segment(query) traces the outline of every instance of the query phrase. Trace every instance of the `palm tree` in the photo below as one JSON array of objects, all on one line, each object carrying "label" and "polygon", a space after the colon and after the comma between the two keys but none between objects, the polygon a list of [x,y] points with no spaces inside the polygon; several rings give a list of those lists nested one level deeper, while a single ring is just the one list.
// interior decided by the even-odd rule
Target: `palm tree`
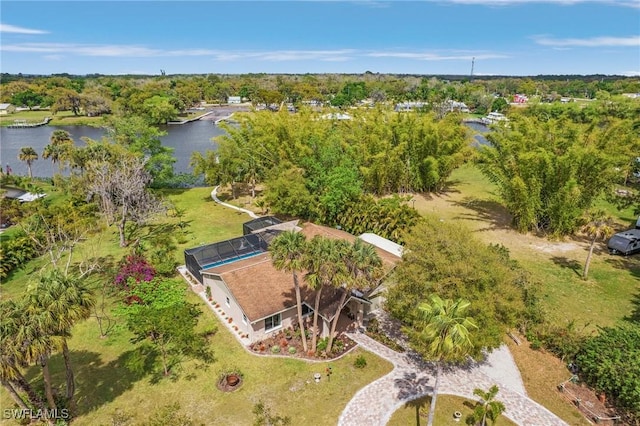
[{"label": "palm tree", "polygon": [[67,343],[67,339],[71,334],[71,327],[78,321],[89,318],[95,303],[95,294],[79,280],[66,276],[56,270],[42,278],[35,291],[30,293],[31,301],[48,314],[49,324],[54,335],[60,339],[66,373],[66,397],[72,410],[75,408],[74,403],[75,385],[74,376]]},{"label": "palm tree", "polygon": [[57,163],[60,171],[62,162],[67,160],[70,156],[73,145],[73,140],[68,132],[63,130],[55,130],[50,137],[50,143],[44,147],[42,158],[47,159],[51,159],[53,166]]},{"label": "palm tree", "polygon": [[276,269],[292,273],[296,299],[298,320],[303,346],[305,353],[308,351],[308,347],[302,315],[302,304],[298,274],[302,270],[306,246],[306,239],[304,235],[298,232],[292,231],[285,231],[272,241],[269,248],[271,254],[272,262]]},{"label": "palm tree", "polygon": [[[24,308],[12,300],[0,301],[0,382],[4,388],[8,391],[14,400],[21,408],[25,408],[29,405],[39,409],[44,410],[45,406],[41,398],[33,389],[21,372],[21,368],[28,366],[28,363],[24,349],[26,345],[19,338],[20,330],[25,323]],[[18,392],[18,390],[28,397],[26,402]]]},{"label": "palm tree", "polygon": [[340,271],[341,273],[335,276],[332,285],[342,289],[341,296],[331,325],[331,329],[327,346],[327,353],[331,352],[335,332],[340,315],[347,296],[350,294],[352,289],[368,289],[381,275],[381,260],[373,246],[358,238],[354,241],[352,245],[341,244],[342,254],[342,261],[345,265],[344,270]]},{"label": "palm tree", "polygon": [[29,177],[32,178],[32,163],[38,159],[38,155],[36,151],[35,151],[33,147],[27,146],[29,147],[22,147],[18,155],[18,159],[27,163]]},{"label": "palm tree", "polygon": [[601,239],[603,240],[609,238],[614,232],[612,225],[613,219],[602,210],[598,210],[589,213],[586,218],[586,223],[581,228],[581,232],[587,235],[591,240],[588,254],[583,271],[583,279],[587,280],[590,263],[592,256],[594,247],[596,240]]},{"label": "palm tree", "polygon": [[323,287],[332,285],[335,276],[339,274],[341,265],[345,266],[341,259],[341,251],[339,247],[340,241],[320,236],[315,236],[310,240],[304,261],[304,265],[307,270],[305,278],[310,288],[316,291],[316,295],[314,305],[312,344],[312,350],[315,351],[317,345],[318,325],[317,327],[321,294]]},{"label": "palm tree", "polygon": [[417,350],[436,361],[436,380],[433,390],[427,426],[432,426],[435,410],[438,389],[443,363],[464,360],[473,348],[473,344],[470,339],[470,329],[478,329],[471,318],[463,316],[464,312],[470,306],[470,302],[460,299],[453,301],[449,299],[444,300],[435,294],[431,299],[431,303],[422,303],[419,307],[419,311],[422,317],[421,329],[415,331],[418,344]]},{"label": "palm tree", "polygon": [[498,385],[494,385],[487,392],[477,388],[472,392],[482,400],[482,402],[477,404],[471,417],[472,421],[475,423],[480,422],[482,426],[486,426],[486,421],[488,418],[493,426],[497,419],[506,409],[503,403],[494,399],[499,391]]}]

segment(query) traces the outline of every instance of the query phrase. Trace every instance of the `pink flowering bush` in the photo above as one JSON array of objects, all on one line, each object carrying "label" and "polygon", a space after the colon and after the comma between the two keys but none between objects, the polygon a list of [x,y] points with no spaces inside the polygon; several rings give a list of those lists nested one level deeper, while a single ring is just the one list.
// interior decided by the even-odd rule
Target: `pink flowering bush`
[{"label": "pink flowering bush", "polygon": [[127,256],[121,264],[114,281],[115,285],[123,289],[129,290],[131,286],[142,281],[149,282],[155,277],[156,273],[154,268],[142,255],[132,254]]}]

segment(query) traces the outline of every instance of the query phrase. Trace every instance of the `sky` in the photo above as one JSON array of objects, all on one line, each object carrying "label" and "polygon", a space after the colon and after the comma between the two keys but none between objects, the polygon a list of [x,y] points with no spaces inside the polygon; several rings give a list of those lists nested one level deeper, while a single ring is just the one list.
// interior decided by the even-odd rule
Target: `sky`
[{"label": "sky", "polygon": [[80,75],[96,73],[103,74],[181,74],[306,73],[378,73],[471,75],[508,75],[519,76],[589,74],[640,76],[640,0],[489,0],[351,1],[57,1],[1,0],[0,5],[0,71],[7,73],[40,74],[66,73]]}]

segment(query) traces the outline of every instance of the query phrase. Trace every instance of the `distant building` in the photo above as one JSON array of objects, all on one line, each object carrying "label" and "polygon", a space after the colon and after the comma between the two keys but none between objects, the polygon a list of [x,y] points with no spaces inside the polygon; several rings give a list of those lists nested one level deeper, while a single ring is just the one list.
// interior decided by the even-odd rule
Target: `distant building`
[{"label": "distant building", "polygon": [[16,108],[16,107],[9,103],[0,103],[0,115],[7,115],[12,113],[15,112]]},{"label": "distant building", "polygon": [[426,102],[414,101],[406,101],[408,102],[403,102],[396,104],[395,109],[396,112],[409,111],[411,111],[425,107],[427,104]]},{"label": "distant building", "polygon": [[523,104],[528,102],[528,98],[526,95],[522,94],[515,94],[514,96],[513,103],[519,104]]},{"label": "distant building", "polygon": [[228,99],[228,104],[240,104],[242,101],[241,97],[239,96],[229,96]]}]

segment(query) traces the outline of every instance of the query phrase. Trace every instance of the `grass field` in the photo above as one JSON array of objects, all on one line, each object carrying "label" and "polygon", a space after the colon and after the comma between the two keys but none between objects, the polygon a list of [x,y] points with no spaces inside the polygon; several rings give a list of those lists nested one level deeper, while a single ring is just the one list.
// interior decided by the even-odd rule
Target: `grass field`
[{"label": "grass field", "polygon": [[[260,399],[278,414],[290,416],[295,424],[334,425],[343,407],[358,389],[392,369],[389,364],[366,352],[367,367],[361,371],[353,368],[354,354],[331,364],[334,372],[331,382],[307,383],[314,372],[323,371],[326,364],[312,364],[288,359],[258,358],[245,352],[224,327],[210,340],[217,360],[207,367],[192,361],[184,362],[176,378],[159,379],[149,368],[144,374],[133,373],[125,366],[139,348],[130,343],[128,332],[121,330],[105,339],[99,339],[96,321],[92,319],[76,326],[70,345],[77,369],[80,416],[75,425],[112,424],[113,415],[131,418],[131,424],[138,424],[160,408],[174,402],[180,402],[182,412],[200,424],[252,424],[251,408]],[[483,241],[503,244],[539,285],[542,300],[550,320],[563,325],[573,321],[589,330],[623,321],[638,307],[632,301],[640,296],[640,256],[625,258],[609,256],[601,242],[594,255],[589,280],[580,279],[581,268],[587,253],[587,243],[578,237],[555,242],[532,234],[520,234],[510,229],[510,217],[500,204],[493,187],[474,166],[464,166],[453,173],[450,184],[443,194],[415,197],[415,207],[423,214],[435,214],[444,220],[460,223]],[[167,190],[162,193],[174,205],[159,223],[174,225],[171,231],[176,238],[175,261],[182,263],[184,249],[225,239],[242,234],[241,224],[250,217],[218,205],[210,199],[211,187],[185,190]],[[547,353],[530,349],[526,343],[518,346],[510,342],[513,355],[520,369],[529,395],[572,425],[587,425],[579,413],[557,395],[556,386],[569,376],[564,363]],[[116,229],[109,228],[89,238],[77,252],[76,257],[100,255],[106,265],[116,262],[129,251],[118,247]],[[3,297],[14,297],[22,293],[47,261],[43,258],[28,263],[0,287]],[[223,394],[215,386],[218,373],[231,367],[238,368],[245,374],[245,385],[235,393]],[[440,424],[447,425],[454,410],[465,412],[464,401],[453,397],[439,397]],[[398,410],[390,425],[411,424],[416,423],[416,405]],[[630,211],[619,212],[602,201],[603,206],[616,215],[621,229],[633,217]],[[54,383],[62,385],[62,362],[58,354],[52,360]],[[213,315],[205,311],[200,324],[201,329],[214,327],[218,322]],[[0,393],[0,406],[9,408],[12,403],[3,389]],[[28,370],[29,378],[40,384],[40,372],[35,367]],[[206,308],[193,294],[188,293],[186,297]]]},{"label": "grass field", "polygon": [[[25,120],[29,123],[40,123],[47,117],[53,118],[48,124],[52,126],[69,126],[84,125],[98,127],[104,125],[104,117],[90,117],[81,115],[77,116],[70,111],[58,111],[55,115],[49,110],[36,110],[32,111],[21,111],[7,115],[0,115],[0,126],[7,126],[13,124],[15,120]],[[185,116],[178,117],[177,121],[192,119],[202,115],[202,111],[188,112]]]},{"label": "grass field", "polygon": [[[142,423],[161,408],[178,401],[180,412],[199,424],[249,425],[253,423],[252,407],[261,400],[277,414],[290,417],[293,424],[334,425],[344,407],[359,388],[390,371],[392,366],[374,355],[358,350],[337,361],[313,363],[284,358],[259,357],[248,353],[223,326],[209,341],[216,360],[208,366],[196,361],[185,361],[174,377],[162,378],[149,365],[143,373],[132,372],[127,366],[141,346],[129,343],[130,335],[124,328],[117,330],[104,339],[100,339],[97,321],[93,318],[75,326],[69,344],[76,371],[79,416],[73,423],[79,425],[111,425],[114,418],[128,418],[131,425]],[[182,250],[243,234],[241,224],[251,218],[213,203],[210,196],[211,188],[196,189],[163,191],[165,196],[176,206],[162,222],[171,223],[183,222],[176,235],[179,243],[175,259],[183,263]],[[89,239],[78,252],[78,258],[96,252],[107,263],[116,262],[129,250],[118,247],[116,230],[108,229]],[[3,297],[17,297],[34,278],[47,261],[43,258],[31,262],[13,275],[9,281],[2,284]],[[219,372],[237,368],[244,374],[244,386],[232,393],[223,393],[216,388]],[[199,326],[201,330],[217,328],[219,324],[216,318],[194,294],[186,290],[186,296],[191,302],[199,304],[204,311]],[[64,373],[61,355],[55,354],[51,361],[52,380],[63,391]],[[332,367],[331,381],[322,380],[317,385],[313,380],[313,373],[324,371],[328,364]],[[39,387],[42,382],[40,368],[30,367],[26,376]],[[0,393],[0,406],[12,408],[13,404],[4,388]],[[363,369],[354,368],[353,362],[360,353],[367,359],[367,366]],[[4,419],[2,424],[16,424]]]},{"label": "grass field", "polygon": [[[415,196],[417,209],[424,214],[434,214],[446,221],[453,221],[469,228],[472,233],[486,243],[500,243],[508,248],[512,257],[530,272],[539,289],[545,311],[549,321],[559,325],[567,325],[573,321],[578,329],[587,333],[594,332],[598,326],[610,326],[623,322],[638,309],[637,301],[640,296],[640,256],[625,258],[609,255],[604,242],[598,242],[591,264],[589,278],[586,282],[580,277],[588,249],[588,243],[582,238],[568,238],[562,241],[552,241],[540,236],[518,233],[510,228],[511,217],[499,202],[495,186],[488,181],[475,166],[467,165],[453,172],[450,185],[444,193],[427,197]],[[571,376],[562,361],[543,351],[533,351],[525,341],[521,346],[511,345],[512,353],[521,372],[527,391],[532,398],[546,407],[572,425],[589,425],[576,409],[561,398],[556,389],[557,385]],[[631,209],[620,211],[603,200],[598,203],[617,219],[618,230],[628,227],[633,217]]]},{"label": "grass field", "polygon": [[[475,401],[470,401],[460,397],[448,395],[438,395],[435,413],[434,424],[440,426],[453,426],[465,424],[465,420],[473,411]],[[423,397],[405,404],[394,413],[387,425],[390,426],[423,426],[427,424],[427,415],[431,399],[430,397]],[[499,417],[495,423],[495,426],[505,426],[516,425],[503,415]],[[461,420],[455,421],[453,415],[454,411],[462,414]],[[499,400],[499,393],[496,399]]]}]

